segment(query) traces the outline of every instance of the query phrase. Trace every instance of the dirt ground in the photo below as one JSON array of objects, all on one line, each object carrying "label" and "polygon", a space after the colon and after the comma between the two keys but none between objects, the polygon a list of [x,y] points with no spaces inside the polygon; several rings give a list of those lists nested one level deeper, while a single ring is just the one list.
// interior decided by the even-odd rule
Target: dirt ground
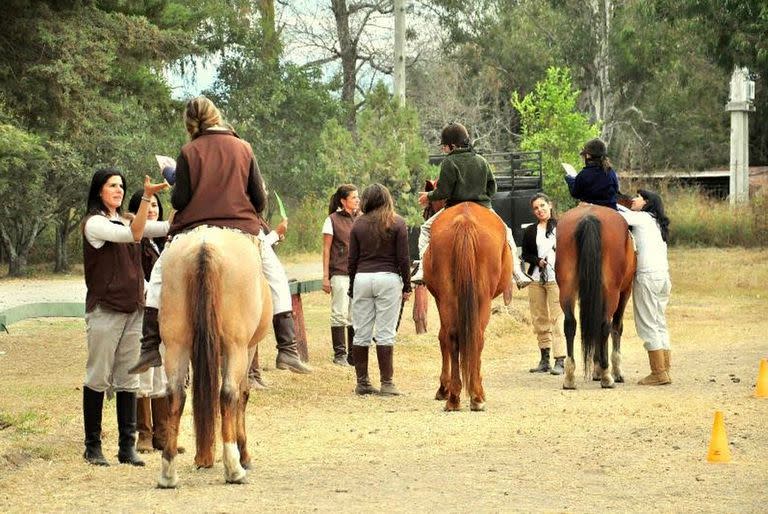
[{"label": "dirt ground", "polygon": [[[18,322],[0,341],[0,511],[131,511],[404,512],[588,512],[604,510],[640,512],[765,512],[768,499],[768,399],[753,398],[759,360],[768,357],[768,251],[676,249],[671,252],[673,292],[668,314],[672,335],[672,385],[652,388],[635,385],[648,371],[647,356],[635,334],[630,305],[623,346],[625,383],[610,391],[579,376],[576,391],[562,391],[562,377],[527,373],[539,355],[527,318],[527,294],[515,293],[510,313],[495,314],[487,332],[483,364],[488,411],[472,412],[445,413],[434,397],[439,369],[436,310],[431,306],[428,334],[418,336],[406,315],[395,355],[395,382],[406,394],[398,398],[355,397],[353,368],[340,368],[330,363],[329,298],[319,292],[303,296],[314,374],[301,376],[274,369],[274,343],[270,336],[261,349],[270,390],[251,394],[247,422],[254,467],[245,486],[224,485],[221,461],[210,470],[195,470],[191,451],[180,456],[180,488],[170,491],[155,489],[161,454],[146,455],[146,468],[117,465],[114,402],[105,404],[104,450],[113,467],[95,468],[82,461],[81,387],[85,360],[85,329],[81,319],[41,319]],[[723,410],[733,461],[728,464],[709,464],[705,459],[715,410]],[[189,401],[179,442],[190,449],[194,446]],[[371,359],[372,378],[378,379],[375,358]]]}]

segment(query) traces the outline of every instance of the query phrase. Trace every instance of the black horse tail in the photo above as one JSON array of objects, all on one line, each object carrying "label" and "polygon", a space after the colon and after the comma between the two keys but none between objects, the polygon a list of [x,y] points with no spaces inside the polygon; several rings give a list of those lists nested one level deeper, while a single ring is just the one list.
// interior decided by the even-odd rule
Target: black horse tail
[{"label": "black horse tail", "polygon": [[596,352],[601,350],[601,344],[605,327],[605,301],[603,287],[602,258],[601,223],[599,219],[592,215],[586,215],[579,223],[575,232],[575,238],[578,255],[578,268],[579,290],[580,327],[585,374]]},{"label": "black horse tail", "polygon": [[208,455],[214,449],[216,420],[219,410],[220,353],[219,322],[218,318],[220,291],[219,270],[217,265],[215,252],[203,242],[197,254],[197,266],[191,266],[188,278],[190,301],[190,322],[193,332],[192,362],[193,368],[193,414],[196,437],[197,455]]},{"label": "black horse tail", "polygon": [[480,357],[482,341],[482,333],[479,326],[479,293],[484,290],[485,284],[480,283],[482,278],[478,272],[477,258],[478,236],[477,225],[465,216],[461,216],[454,226],[456,237],[452,255],[457,297],[457,348],[453,349],[454,354],[458,352],[463,386],[468,393],[474,390],[472,386],[480,381]]}]

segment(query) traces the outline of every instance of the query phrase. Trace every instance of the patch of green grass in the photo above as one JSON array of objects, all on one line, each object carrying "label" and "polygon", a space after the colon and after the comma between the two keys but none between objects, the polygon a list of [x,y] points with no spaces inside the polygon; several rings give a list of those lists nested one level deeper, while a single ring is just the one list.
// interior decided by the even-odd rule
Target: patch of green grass
[{"label": "patch of green grass", "polygon": [[6,430],[13,426],[17,435],[26,436],[36,434],[41,434],[46,432],[45,426],[49,418],[46,414],[41,414],[29,411],[16,414],[4,413],[0,413],[0,427],[5,426]]}]

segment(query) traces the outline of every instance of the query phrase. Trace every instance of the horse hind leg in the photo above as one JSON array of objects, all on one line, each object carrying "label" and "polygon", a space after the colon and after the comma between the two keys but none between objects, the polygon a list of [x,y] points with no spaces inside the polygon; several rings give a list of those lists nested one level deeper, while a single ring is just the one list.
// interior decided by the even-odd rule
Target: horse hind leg
[{"label": "horse hind leg", "polygon": [[602,372],[600,382],[602,388],[611,389],[615,387],[614,379],[611,370],[608,357],[608,339],[611,327],[611,325],[606,321],[602,324],[600,348],[599,353],[599,359]]},{"label": "horse hind leg", "polygon": [[239,449],[238,424],[238,412],[241,405],[240,390],[246,377],[247,369],[247,353],[243,347],[242,351],[228,351],[224,363],[224,369],[222,375],[222,385],[220,393],[221,426],[223,453],[223,461],[225,472],[225,479],[227,483],[244,484],[246,479],[246,471],[241,464],[241,457]]},{"label": "horse hind leg", "polygon": [[245,424],[245,413],[250,393],[250,389],[247,377],[241,381],[240,393],[237,412],[237,444],[240,457],[240,465],[246,470],[251,469],[251,458],[247,448],[247,434]]},{"label": "horse hind leg", "polygon": [[442,401],[447,399],[450,386],[451,370],[451,350],[452,342],[446,331],[445,332],[441,326],[439,337],[441,351],[442,363],[440,378],[440,383],[437,391],[435,395],[435,400]]},{"label": "horse hind leg", "polygon": [[571,304],[566,304],[563,309],[564,313],[564,333],[566,340],[567,357],[565,364],[563,389],[572,390],[576,390],[575,377],[575,370],[576,368],[574,356],[574,341],[576,330],[576,321],[573,308]]},{"label": "horse hind leg", "polygon": [[622,371],[621,346],[621,340],[623,333],[623,315],[630,295],[630,291],[622,291],[617,308],[613,316],[611,329],[612,349],[611,360],[614,380],[618,383],[623,383],[624,379]]},{"label": "horse hind leg", "polygon": [[[189,360],[188,355],[177,360],[176,371],[169,372],[168,395],[168,409],[166,425],[166,441],[162,456],[161,472],[157,484],[159,488],[175,488],[179,483],[175,460],[178,453],[178,439],[180,420],[185,406],[186,396],[184,385],[186,378]],[[172,357],[171,351],[166,351],[166,361]]]},{"label": "horse hind leg", "polygon": [[453,335],[450,339],[450,356],[451,360],[450,379],[448,390],[448,396],[444,410],[449,412],[452,411],[459,411],[461,407],[460,397],[462,386],[459,363],[459,356],[458,341]]}]

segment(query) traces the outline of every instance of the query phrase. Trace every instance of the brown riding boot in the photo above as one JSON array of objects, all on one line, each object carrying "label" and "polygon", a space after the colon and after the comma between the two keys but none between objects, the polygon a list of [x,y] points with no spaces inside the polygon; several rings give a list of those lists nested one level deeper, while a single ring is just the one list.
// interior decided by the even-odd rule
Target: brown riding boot
[{"label": "brown riding boot", "polygon": [[393,346],[391,345],[386,346],[382,345],[376,345],[377,356],[380,373],[381,386],[380,391],[380,395],[391,396],[395,396],[403,394],[397,389],[392,380],[393,376]]},{"label": "brown riding boot", "polygon": [[331,337],[334,354],[333,363],[340,366],[348,366],[345,340],[345,327],[341,326],[331,326]]},{"label": "brown riding boot", "polygon": [[640,385],[663,385],[670,384],[671,381],[665,367],[664,356],[663,350],[656,350],[652,351],[648,351],[650,366],[651,370],[651,374],[637,382]]},{"label": "brown riding boot", "polygon": [[[151,399],[153,424],[153,430],[152,447],[156,450],[164,450],[167,442],[167,426],[170,408],[168,397],[160,397]],[[186,448],[177,445],[177,449],[178,453],[184,453]]]},{"label": "brown riding boot", "polygon": [[368,366],[369,346],[354,345],[353,347],[355,367],[357,383],[356,385],[355,392],[358,395],[376,394],[378,391],[370,382],[368,374]]},{"label": "brown riding boot", "polygon": [[137,430],[138,434],[137,451],[140,453],[151,453],[153,449],[152,411],[151,401],[149,397],[141,397],[137,399]]},{"label": "brown riding boot", "polygon": [[254,354],[248,373],[248,377],[249,385],[250,389],[255,390],[265,390],[270,388],[263,380],[261,375],[261,371],[259,363],[259,359],[258,348]]},{"label": "brown riding boot", "polygon": [[153,367],[158,367],[162,365],[162,359],[158,349],[161,341],[160,336],[158,318],[158,309],[150,307],[145,307],[143,318],[141,345],[141,351],[138,362],[127,372],[130,374],[138,374],[144,372]]},{"label": "brown riding boot", "polygon": [[346,327],[347,337],[347,362],[350,366],[354,366],[353,343],[355,331],[352,325]]},{"label": "brown riding boot", "polygon": [[287,369],[293,372],[304,374],[312,373],[312,368],[300,360],[298,353],[295,337],[295,326],[292,312],[289,311],[273,315],[273,325],[278,353],[276,357],[276,368],[283,370]]},{"label": "brown riding boot", "polygon": [[667,349],[663,350],[664,354],[665,369],[669,378],[670,382],[668,383],[672,383],[670,368],[671,366],[671,350],[665,350]]}]

